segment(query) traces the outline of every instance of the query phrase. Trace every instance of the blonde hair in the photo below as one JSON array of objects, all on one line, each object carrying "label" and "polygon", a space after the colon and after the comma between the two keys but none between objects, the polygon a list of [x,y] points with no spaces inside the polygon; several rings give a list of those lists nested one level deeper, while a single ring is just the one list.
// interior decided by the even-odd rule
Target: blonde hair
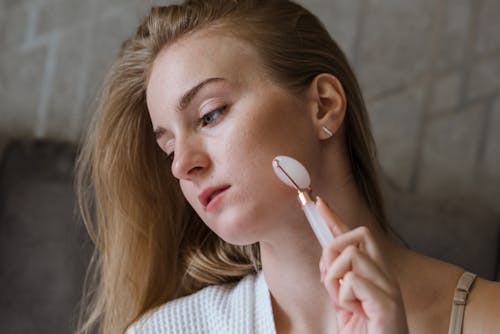
[{"label": "blonde hair", "polygon": [[303,90],[317,74],[328,72],[336,76],[345,88],[348,104],[345,121],[346,144],[355,181],[371,211],[384,228],[386,219],[376,174],[375,149],[364,104],[358,84],[343,53],[316,17],[300,6],[290,1],[228,0],[192,0],[180,5],[153,8],[140,25],[135,35],[125,42],[105,81],[99,100],[99,104],[84,142],[77,163],[77,186],[81,211],[95,248],[87,276],[79,332],[121,333],[133,322],[149,311],[170,300],[196,291],[208,285],[237,281],[242,277],[260,269],[258,245],[236,246],[226,243],[209,230],[184,199],[177,182],[170,173],[169,161],[156,144],[146,104],[146,87],[153,62],[163,47],[191,33],[213,26],[221,27],[251,44],[260,55],[260,62],[276,83],[297,93]]}]

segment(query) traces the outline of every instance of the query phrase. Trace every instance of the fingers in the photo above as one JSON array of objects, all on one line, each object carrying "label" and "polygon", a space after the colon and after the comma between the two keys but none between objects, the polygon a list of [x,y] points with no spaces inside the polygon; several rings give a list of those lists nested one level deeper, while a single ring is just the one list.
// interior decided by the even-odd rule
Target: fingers
[{"label": "fingers", "polygon": [[[339,324],[360,324],[359,319],[364,319],[370,323],[382,329],[384,333],[408,333],[407,328],[403,302],[398,283],[392,276],[379,247],[376,238],[367,227],[363,226],[351,230],[326,204],[322,199],[318,198],[316,204],[317,210],[327,223],[335,237],[333,241],[323,248],[323,254],[320,262],[321,278],[337,311]],[[352,323],[351,319],[358,319]]]},{"label": "fingers", "polygon": [[344,311],[351,312],[364,317],[372,318],[376,317],[383,308],[381,305],[388,305],[388,303],[395,300],[399,300],[399,288],[396,282],[389,277],[364,253],[354,246],[350,246],[342,252],[326,271],[323,282],[332,301],[336,307]]},{"label": "fingers", "polygon": [[350,246],[354,246],[367,255],[373,261],[377,264],[384,273],[388,274],[388,270],[376,241],[368,228],[364,226],[362,226],[338,236],[329,244],[323,249],[322,260],[325,266],[329,267],[330,265],[337,256]]},{"label": "fingers", "polygon": [[[338,290],[340,284],[339,281],[344,280],[346,275],[351,272],[363,278],[369,279],[383,291],[389,294],[393,294],[393,283],[383,271],[368,256],[356,247],[351,245],[344,250],[327,269],[324,276],[324,280],[331,282],[332,287],[334,291]],[[336,298],[335,292],[332,293]]]},{"label": "fingers", "polygon": [[[339,302],[345,283],[345,278],[353,274],[358,278],[367,280],[372,285],[385,294],[390,297],[397,296],[399,289],[397,283],[391,276],[375,240],[368,228],[364,227],[358,227],[358,228],[340,235],[324,248],[321,261],[323,282],[331,297],[335,302]],[[352,309],[357,306],[351,303],[347,303],[346,306]],[[339,280],[343,281],[342,285]]]},{"label": "fingers", "polygon": [[338,303],[339,307],[354,313],[362,315],[368,318],[379,311],[380,305],[386,304],[389,296],[385,293],[369,280],[359,276],[352,272],[349,272],[344,278],[339,294]]},{"label": "fingers", "polygon": [[372,324],[372,328],[378,327],[379,332],[388,333],[408,333],[407,321],[403,302],[400,294],[394,295],[387,294],[370,280],[359,276],[350,271],[344,278],[344,282],[340,289],[338,304],[338,308],[348,311],[346,312],[341,312],[342,317],[339,320],[341,326],[345,325],[345,321],[349,320],[346,313],[352,312],[354,314],[359,315],[366,319]]},{"label": "fingers", "polygon": [[388,271],[384,263],[383,258],[379,249],[376,241],[368,228],[363,226],[350,230],[348,226],[344,224],[338,215],[319,197],[317,197],[316,208],[329,226],[335,236],[334,240],[324,247],[320,266],[325,267],[329,267],[333,260],[349,246],[354,246],[368,255],[371,260],[373,260],[387,275]]}]

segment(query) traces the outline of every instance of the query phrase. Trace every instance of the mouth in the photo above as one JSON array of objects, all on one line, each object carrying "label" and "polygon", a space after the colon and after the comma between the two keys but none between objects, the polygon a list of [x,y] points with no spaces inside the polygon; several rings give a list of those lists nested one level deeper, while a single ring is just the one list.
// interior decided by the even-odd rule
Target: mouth
[{"label": "mouth", "polygon": [[222,186],[211,187],[206,189],[202,191],[198,198],[203,207],[207,208],[208,205],[219,195],[225,191],[231,186],[228,185],[220,185]]}]

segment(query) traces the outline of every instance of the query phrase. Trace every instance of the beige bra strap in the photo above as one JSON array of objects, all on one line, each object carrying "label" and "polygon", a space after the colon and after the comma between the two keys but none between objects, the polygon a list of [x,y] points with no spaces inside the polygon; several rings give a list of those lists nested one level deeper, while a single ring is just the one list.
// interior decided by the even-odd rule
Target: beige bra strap
[{"label": "beige bra strap", "polygon": [[466,302],[467,302],[467,297],[473,283],[477,275],[469,272],[464,272],[458,282],[455,292],[452,306],[451,315],[450,321],[449,334],[461,334],[462,330],[463,320]]}]

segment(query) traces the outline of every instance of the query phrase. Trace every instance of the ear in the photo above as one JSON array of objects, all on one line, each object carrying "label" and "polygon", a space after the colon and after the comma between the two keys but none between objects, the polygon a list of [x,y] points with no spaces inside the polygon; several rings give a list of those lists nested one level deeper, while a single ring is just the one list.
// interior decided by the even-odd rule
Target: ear
[{"label": "ear", "polygon": [[309,96],[313,105],[312,112],[313,122],[317,128],[319,138],[323,140],[329,138],[337,132],[342,124],[345,116],[347,102],[343,87],[339,80],[334,75],[327,73],[323,73],[316,76],[311,83],[309,89]]}]

